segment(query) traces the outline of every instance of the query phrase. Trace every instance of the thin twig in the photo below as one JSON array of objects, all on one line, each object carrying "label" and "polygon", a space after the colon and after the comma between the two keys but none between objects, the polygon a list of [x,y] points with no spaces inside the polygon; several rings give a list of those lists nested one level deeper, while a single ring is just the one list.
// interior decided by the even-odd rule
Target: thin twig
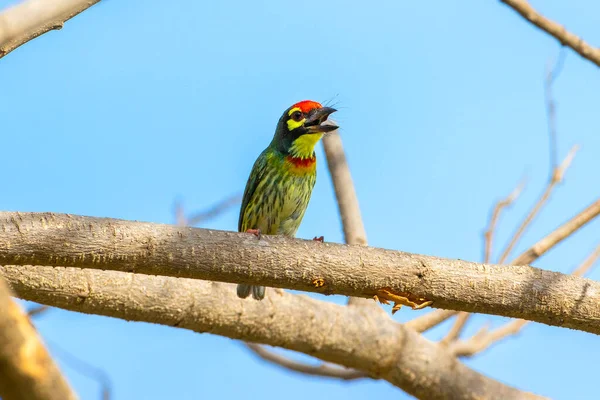
[{"label": "thin twig", "polygon": [[447,310],[437,309],[422,315],[406,322],[404,325],[414,330],[419,333],[424,332],[436,326],[457,314],[457,312],[452,310]]},{"label": "thin twig", "polygon": [[566,52],[561,49],[556,62],[553,67],[549,67],[544,80],[544,98],[547,114],[547,121],[549,141],[549,148],[550,166],[548,182],[542,194],[521,224],[513,235],[499,259],[497,263],[501,264],[505,262],[527,228],[549,199],[552,192],[556,186],[562,182],[565,172],[569,167],[578,149],[578,145],[574,145],[560,166],[558,163],[557,144],[556,107],[552,91],[554,84],[562,71]]},{"label": "thin twig", "polygon": [[34,317],[39,315],[45,312],[50,309],[50,307],[46,305],[39,305],[41,306],[37,306],[27,311],[27,313],[29,316],[30,317]]},{"label": "thin twig", "polygon": [[[484,334],[480,334],[472,337],[468,340],[456,342],[450,344],[450,349],[456,356],[469,357],[474,355],[488,348],[493,344],[508,336],[517,334],[529,321],[518,319],[520,320],[514,320],[492,331],[483,330]],[[572,274],[578,276],[582,276],[589,271],[600,257],[600,243],[573,272]]]},{"label": "thin twig", "polygon": [[508,244],[499,259],[498,264],[504,264],[515,246],[519,241],[526,230],[534,219],[538,214],[549,199],[556,185],[562,182],[564,174],[569,167],[575,155],[579,148],[579,146],[575,145],[571,149],[566,157],[560,165],[552,171],[550,180],[541,196],[527,215],[511,238]]},{"label": "thin twig", "polygon": [[499,200],[494,207],[488,223],[488,226],[484,234],[484,249],[483,262],[487,264],[491,262],[491,256],[493,248],[493,238],[499,218],[503,210],[511,206],[521,193],[524,188],[527,180],[524,177],[521,181],[506,198]]},{"label": "thin twig", "polygon": [[101,390],[101,396],[102,400],[110,400],[112,391],[112,384],[110,376],[104,369],[95,366],[76,356],[72,353],[56,343],[48,340],[49,347],[51,347],[53,352],[60,359],[69,367],[75,371],[99,383]]},{"label": "thin twig", "polygon": [[239,204],[242,198],[240,194],[236,194],[224,199],[213,205],[209,208],[192,214],[188,216],[186,216],[182,205],[180,201],[176,201],[174,205],[174,212],[177,225],[184,226],[195,226],[206,222],[219,216],[232,207]]},{"label": "thin twig", "polygon": [[246,343],[247,347],[260,358],[268,362],[273,363],[288,370],[314,376],[335,378],[345,380],[353,380],[365,378],[369,378],[369,375],[362,371],[346,368],[333,364],[324,362],[319,365],[311,365],[296,361],[270,351],[264,346],[252,343]]},{"label": "thin twig", "polygon": [[551,173],[556,170],[558,165],[557,142],[556,111],[556,105],[552,91],[554,83],[562,71],[566,54],[563,47],[561,47],[558,57],[553,67],[548,66],[544,87],[544,93],[547,115],[547,120],[549,139],[550,169]]},{"label": "thin twig", "polygon": [[597,199],[585,209],[579,213],[548,235],[539,241],[512,261],[510,265],[525,265],[530,264],[566,238],[570,236],[600,214],[600,199]]},{"label": "thin twig", "polygon": [[594,47],[585,42],[583,39],[568,31],[561,25],[553,21],[548,19],[540,14],[525,0],[500,0],[510,7],[535,26],[549,34],[559,41],[562,45],[570,47],[581,56],[600,67],[600,48]]},{"label": "thin twig", "polygon": [[[503,210],[507,208],[515,201],[522,191],[525,185],[525,179],[523,179],[506,198],[499,200],[494,207],[488,223],[488,226],[484,234],[484,248],[483,263],[486,264],[490,263],[493,244],[493,238],[500,215]],[[461,334],[471,314],[467,312],[460,312],[454,324],[448,333],[439,343],[443,345],[447,345],[457,339]]]},{"label": "thin twig", "polygon": [[[597,199],[585,209],[573,217],[536,243],[512,261],[509,265],[519,265],[530,264],[565,239],[573,234],[600,214],[600,199]],[[419,327],[425,326],[425,330],[430,329],[438,323],[442,322],[454,315],[459,313],[453,310],[451,315],[437,313],[441,310],[435,310],[428,314],[424,314],[408,322],[414,326]]]}]

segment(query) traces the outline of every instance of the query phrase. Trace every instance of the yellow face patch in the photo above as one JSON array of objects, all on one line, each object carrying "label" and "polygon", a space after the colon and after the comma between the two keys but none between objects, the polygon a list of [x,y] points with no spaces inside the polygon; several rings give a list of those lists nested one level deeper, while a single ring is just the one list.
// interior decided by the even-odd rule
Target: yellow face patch
[{"label": "yellow face patch", "polygon": [[[292,120],[294,119],[289,119],[287,122],[288,130],[291,131],[300,127],[305,123],[305,118],[301,119],[303,120],[298,121]],[[301,109],[297,107],[294,108],[293,108],[288,112],[288,116],[292,117],[291,116],[292,114],[296,112],[300,112],[302,113]]]},{"label": "yellow face patch", "polygon": [[319,140],[323,137],[324,133],[313,133],[311,134],[305,134],[297,138],[292,144],[290,150],[290,154],[301,159],[310,158],[313,156],[314,149]]}]

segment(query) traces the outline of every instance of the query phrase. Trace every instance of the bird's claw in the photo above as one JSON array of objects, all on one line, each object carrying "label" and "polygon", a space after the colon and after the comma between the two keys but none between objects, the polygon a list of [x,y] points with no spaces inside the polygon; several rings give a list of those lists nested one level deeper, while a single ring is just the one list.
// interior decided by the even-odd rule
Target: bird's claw
[{"label": "bird's claw", "polygon": [[381,289],[373,296],[374,300],[379,302],[382,304],[389,304],[390,301],[394,302],[394,306],[392,308],[392,315],[399,310],[403,304],[404,305],[410,307],[414,310],[418,310],[424,308],[433,304],[433,301],[422,298],[417,297],[409,293],[399,292],[401,293],[395,293],[388,289]]},{"label": "bird's claw", "polygon": [[250,233],[256,235],[259,241],[261,238],[261,230],[259,229],[248,229],[247,228],[246,233]]}]

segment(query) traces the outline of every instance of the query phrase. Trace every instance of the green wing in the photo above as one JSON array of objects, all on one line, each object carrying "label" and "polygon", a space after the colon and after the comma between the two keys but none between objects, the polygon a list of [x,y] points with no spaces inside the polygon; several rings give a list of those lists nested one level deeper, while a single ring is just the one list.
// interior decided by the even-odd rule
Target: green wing
[{"label": "green wing", "polygon": [[243,220],[246,209],[256,190],[264,176],[265,176],[268,164],[267,159],[267,148],[258,157],[254,164],[246,185],[241,206],[238,224],[238,231],[242,232]]}]

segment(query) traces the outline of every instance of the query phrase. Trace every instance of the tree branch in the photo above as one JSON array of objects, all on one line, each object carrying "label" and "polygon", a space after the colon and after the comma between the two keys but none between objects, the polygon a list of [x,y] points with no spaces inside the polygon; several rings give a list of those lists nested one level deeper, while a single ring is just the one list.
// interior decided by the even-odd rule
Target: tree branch
[{"label": "tree branch", "polygon": [[579,147],[575,144],[571,149],[561,164],[555,167],[551,172],[551,177],[542,194],[538,200],[520,225],[503,252],[498,261],[499,264],[503,264],[506,261],[514,247],[518,242],[525,231],[549,199],[552,192],[557,185],[562,182],[565,172],[569,167]]},{"label": "tree branch", "polygon": [[[449,350],[458,356],[465,357],[470,357],[488,348],[496,342],[505,338],[505,337],[517,334],[529,321],[522,320],[514,320],[492,331],[485,329],[468,340],[455,342],[451,344]],[[578,276],[582,276],[591,269],[600,256],[600,245],[598,245],[594,251],[573,271],[573,275]]]},{"label": "tree branch", "polygon": [[525,0],[500,0],[505,4],[521,15],[525,19],[543,31],[549,34],[559,41],[562,45],[570,47],[581,56],[600,67],[600,49],[589,45],[581,38],[568,31],[561,25],[553,21],[546,18],[540,14]]},{"label": "tree branch", "polygon": [[[600,334],[600,283],[585,279],[526,266],[495,266],[374,248],[307,241],[268,235],[259,240],[254,235],[165,225],[59,214],[1,212],[0,217],[0,264],[70,266],[219,281],[235,283],[239,282],[307,291],[367,298],[384,293],[425,298],[434,301],[437,308],[508,316]],[[600,198],[579,215],[570,220],[568,224],[582,226],[600,213]],[[547,244],[533,246],[532,255],[537,257]],[[556,229],[565,238],[572,227]]]},{"label": "tree branch", "polygon": [[370,377],[365,372],[354,369],[348,369],[329,363],[323,363],[319,365],[310,365],[287,358],[268,350],[263,346],[252,343],[246,343],[248,348],[261,359],[292,371],[314,376],[335,378],[345,380],[353,380]]},{"label": "tree branch", "polygon": [[5,400],[69,400],[77,398],[55,364],[42,343],[36,331],[28,317],[11,298],[10,292],[4,280],[0,277],[0,396]]},{"label": "tree branch", "polygon": [[380,313],[366,313],[362,307],[347,307],[281,291],[268,290],[267,298],[261,302],[241,300],[237,297],[233,286],[189,279],[143,275],[120,272],[32,266],[1,266],[0,273],[6,277],[19,297],[37,302],[71,310],[172,326],[281,347],[311,355],[325,361],[363,370],[373,377],[384,379],[418,398],[437,399],[470,399],[491,398],[530,399],[538,397],[509,387],[486,377],[468,368],[442,348]]},{"label": "tree branch", "polygon": [[186,217],[182,204],[178,201],[175,202],[174,207],[174,212],[177,225],[184,226],[194,226],[203,223],[220,215],[235,205],[239,205],[242,199],[241,195],[237,194],[228,197],[216,203],[206,210],[196,212]]},{"label": "tree branch", "polygon": [[101,0],[55,0],[51,1],[43,0],[27,0],[3,11],[0,15],[0,58],[31,40],[51,30],[57,30],[62,29],[64,22],[72,18],[100,1]]}]

